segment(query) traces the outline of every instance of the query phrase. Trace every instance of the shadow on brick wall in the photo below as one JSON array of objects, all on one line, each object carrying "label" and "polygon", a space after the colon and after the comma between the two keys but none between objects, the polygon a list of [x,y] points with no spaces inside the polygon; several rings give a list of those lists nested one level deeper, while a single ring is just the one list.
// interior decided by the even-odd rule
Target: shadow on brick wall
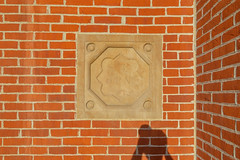
[{"label": "shadow on brick wall", "polygon": [[140,137],[137,144],[135,152],[134,152],[131,160],[141,160],[143,155],[145,154],[148,160],[162,160],[164,156],[166,160],[173,160],[173,159],[169,153],[167,147],[167,138],[165,134],[162,130],[154,130],[148,125],[142,125],[139,129],[139,135]]}]

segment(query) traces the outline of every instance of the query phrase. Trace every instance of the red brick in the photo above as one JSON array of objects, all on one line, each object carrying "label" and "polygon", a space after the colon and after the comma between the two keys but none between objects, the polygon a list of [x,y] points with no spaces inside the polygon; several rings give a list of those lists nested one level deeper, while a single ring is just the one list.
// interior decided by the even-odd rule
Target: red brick
[{"label": "red brick", "polygon": [[37,40],[62,40],[63,37],[61,36],[63,36],[62,33],[35,33],[36,37],[34,38]]},{"label": "red brick", "polygon": [[[147,8],[143,8],[142,10],[140,7],[139,11],[139,15],[149,16],[152,15],[158,15],[156,16],[161,15],[165,15],[165,9],[161,8],[159,9],[153,8],[155,9],[150,8],[152,9]],[[163,18],[165,17],[160,17]],[[167,17],[170,18],[172,17]]]},{"label": "red brick", "polygon": [[32,110],[32,104],[28,103],[5,103],[5,110]]},{"label": "red brick", "polygon": [[167,64],[168,68],[183,68],[192,67],[193,66],[193,62],[192,61],[180,60],[182,61],[179,60],[177,61],[168,61]]},{"label": "red brick", "polygon": [[240,80],[235,80],[231,81],[223,82],[223,88],[221,89],[226,90],[240,90],[240,86],[239,83],[240,85]]},{"label": "red brick", "polygon": [[194,70],[192,69],[180,69],[180,75],[183,76],[193,76],[194,74]]},{"label": "red brick", "polygon": [[17,137],[19,134],[20,130],[16,130],[10,129],[12,130],[6,129],[0,129],[0,136],[3,137],[9,137],[7,138],[12,137]]},{"label": "red brick", "polygon": [[17,42],[13,41],[0,41],[0,48],[2,48],[7,49],[5,48],[17,49],[17,44],[18,46]]},{"label": "red brick", "polygon": [[4,121],[4,127],[7,128],[31,128],[32,126],[31,121]]},{"label": "red brick", "polygon": [[87,156],[79,155],[77,156],[64,156],[64,160],[90,160],[93,158],[91,156]]},{"label": "red brick", "polygon": [[218,94],[213,94],[213,102],[224,103],[235,103],[235,94],[233,93],[216,93]]},{"label": "red brick", "polygon": [[235,77],[234,76],[234,68],[230,68],[220,71],[214,72],[212,78],[213,76],[213,80],[226,79]]},{"label": "red brick", "polygon": [[19,83],[28,84],[44,84],[45,82],[45,77],[36,77],[33,76],[29,77],[19,77]]},{"label": "red brick", "polygon": [[63,92],[66,93],[75,93],[75,86],[64,86],[63,88]]},{"label": "red brick", "polygon": [[62,156],[34,156],[34,160],[62,160]]},{"label": "red brick", "polygon": [[108,26],[104,25],[85,25],[81,26],[81,31],[84,32],[107,32],[108,30]]},{"label": "red brick", "polygon": [[63,145],[91,145],[91,138],[64,138],[63,141]]},{"label": "red brick", "polygon": [[211,0],[213,1],[209,1],[203,8],[203,15],[213,8],[214,5],[218,3],[218,0]]},{"label": "red brick", "polygon": [[167,8],[167,15],[193,15],[193,8]]},{"label": "red brick", "polygon": [[204,87],[204,91],[221,91],[221,83],[207,83],[209,84],[205,84]]},{"label": "red brick", "polygon": [[70,112],[63,112],[61,113],[49,113],[49,119],[74,119],[74,114],[76,113]]},{"label": "red brick", "polygon": [[[95,15],[103,14],[107,14],[107,9],[106,8],[98,7],[80,7],[79,10],[80,14],[90,14],[94,15],[97,14]],[[111,10],[110,8],[110,12],[111,14]]]},{"label": "red brick", "polygon": [[155,19],[155,23],[158,24],[164,24],[162,25],[167,24],[181,24],[181,18],[179,17],[159,17]]},{"label": "red brick", "polygon": [[120,24],[122,20],[122,18],[120,17],[104,16],[98,16],[94,18],[94,22],[96,23],[111,24]]},{"label": "red brick", "polygon": [[178,110],[178,105],[177,104],[173,104],[169,103],[171,104],[163,104],[163,111],[178,111],[179,109]]},{"label": "red brick", "polygon": [[90,155],[95,154],[106,154],[107,150],[107,148],[105,147],[96,147],[92,146],[94,147],[78,147],[78,153],[81,154],[92,154]]},{"label": "red brick", "polygon": [[17,66],[17,59],[0,59],[0,66]]},{"label": "red brick", "polygon": [[216,104],[204,104],[204,111],[210,112],[214,113],[221,114],[221,106]]},{"label": "red brick", "polygon": [[48,42],[42,41],[23,41],[25,42],[20,42],[20,48],[23,49],[47,49],[48,48],[47,43]]},{"label": "red brick", "polygon": [[50,66],[75,66],[75,62],[77,61],[73,60],[50,60]]},{"label": "red brick", "polygon": [[233,117],[240,118],[240,108],[238,107],[233,107],[223,106],[223,114],[227,116]]},{"label": "red brick", "polygon": [[211,101],[211,94],[209,93],[200,93],[198,94],[197,95],[197,100],[204,101]]},{"label": "red brick", "polygon": [[205,65],[204,66],[204,72],[206,72],[212,70],[217,69],[221,67],[221,60],[216,60],[218,61],[213,61],[208,63]]},{"label": "red brick", "polygon": [[[163,36],[163,40],[164,42],[177,42],[177,35],[165,35]],[[163,53],[169,53],[169,52],[163,52]],[[173,59],[177,59],[177,58],[173,58]],[[176,53],[176,52],[173,52]],[[170,53],[172,53],[170,52]],[[164,58],[165,59],[165,58]]]},{"label": "red brick", "polygon": [[5,33],[5,38],[8,39],[23,40],[33,40],[33,33],[24,33],[13,32],[9,33]]},{"label": "red brick", "polygon": [[46,95],[40,94],[23,94],[19,95],[19,100],[22,101],[30,101],[28,102],[35,101],[46,101]]},{"label": "red brick", "polygon": [[224,66],[236,64],[240,63],[240,53],[237,53],[231,56],[229,56],[223,59],[222,61],[222,65]]},{"label": "red brick", "polygon": [[153,22],[153,18],[149,17],[127,17],[126,20],[126,24],[152,24]]},{"label": "red brick", "polygon": [[213,116],[213,123],[221,126],[226,127],[230,129],[233,129],[234,131],[235,127],[235,121],[230,119],[218,116]]},{"label": "red brick", "polygon": [[53,49],[75,49],[76,47],[76,43],[74,42],[50,42],[50,48]]},{"label": "red brick", "polygon": [[60,22],[61,18],[61,16],[59,15],[34,15],[34,22],[51,22],[49,23],[53,22],[51,23],[56,22]]},{"label": "red brick", "polygon": [[91,23],[91,17],[89,16],[64,16],[64,22],[67,23]]},{"label": "red brick", "polygon": [[33,160],[33,157],[31,156],[5,156],[5,160]]},{"label": "red brick", "polygon": [[194,96],[192,95],[169,95],[168,98],[168,102],[192,102],[194,100]]},{"label": "red brick", "polygon": [[37,2],[35,3],[40,4],[47,4],[50,5],[48,4],[57,5],[63,5],[63,0],[50,0],[52,1],[44,0],[37,0]]},{"label": "red brick", "polygon": [[225,151],[227,153],[231,155],[233,155],[233,146],[225,142],[224,141],[214,137],[212,139],[212,144],[218,148],[220,148],[220,149]]},{"label": "red brick", "polygon": [[168,84],[171,85],[190,85],[194,83],[194,79],[192,78],[169,78],[168,80]]},{"label": "red brick", "polygon": [[31,130],[23,130],[22,132],[22,136],[33,137],[45,137],[49,136],[49,130],[45,129],[33,129]]},{"label": "red brick", "polygon": [[23,51],[19,50],[18,51],[16,50],[5,50],[5,55],[3,56],[7,57],[11,57],[22,58],[30,58],[31,56],[31,52],[30,51],[26,51],[22,50]]},{"label": "red brick", "polygon": [[47,118],[47,114],[42,112],[22,112],[20,113],[19,114],[19,119],[46,119]]},{"label": "red brick", "polygon": [[16,154],[17,154],[18,150],[18,148],[16,147],[1,147],[0,150],[0,154],[3,155]]},{"label": "red brick", "polygon": [[165,33],[166,28],[164,27],[166,26],[139,26],[139,33]]},{"label": "red brick", "polygon": [[213,7],[212,11],[212,15],[214,15],[220,11],[221,9],[225,7],[233,1],[230,0],[222,0],[221,2],[220,0],[218,4],[217,2],[217,5]]},{"label": "red brick", "polygon": [[65,128],[70,128],[68,127],[75,128],[90,128],[90,126],[91,122],[89,121],[84,121],[80,120],[82,121],[64,121],[63,124],[64,129]]},{"label": "red brick", "polygon": [[164,69],[163,71],[163,75],[167,77],[178,77],[179,75],[179,70],[177,69]]},{"label": "red brick", "polygon": [[16,15],[13,14],[9,15],[5,15],[5,21],[14,22],[32,22],[32,16],[30,15],[22,15],[18,14]]},{"label": "red brick", "polygon": [[76,68],[62,68],[62,75],[76,75]]},{"label": "red brick", "polygon": [[67,101],[74,101],[75,100],[75,96],[73,95],[64,94],[60,95],[49,95],[48,98],[49,101],[52,102]]},{"label": "red brick", "polygon": [[[79,31],[79,25],[67,24],[53,24],[51,28],[52,28],[52,31],[56,31],[69,32],[74,32]],[[58,42],[56,42],[54,43],[58,43]],[[60,43],[62,42],[59,42],[59,44]]]},{"label": "red brick", "polygon": [[210,17],[208,20],[210,19],[210,21],[205,24],[203,28],[203,33],[206,33],[207,32],[218,25],[220,23],[220,19],[221,19],[220,15],[219,15],[211,19]]},{"label": "red brick", "polygon": [[[78,136],[79,132],[79,130],[77,129],[52,129],[51,131],[51,135],[55,137],[59,137],[74,136]],[[79,140],[81,140],[80,138]],[[71,140],[72,142],[72,139]]]},{"label": "red brick", "polygon": [[77,148],[75,147],[49,147],[49,153],[52,154],[76,154],[77,152]]},{"label": "red brick", "polygon": [[131,129],[113,129],[111,130],[110,131],[110,136],[115,136],[130,137],[136,137],[137,135],[137,130]]},{"label": "red brick", "polygon": [[169,1],[163,0],[153,0],[152,4],[153,2],[153,6],[158,6],[162,7],[171,6],[179,6],[179,0],[173,0]]},{"label": "red brick", "polygon": [[19,24],[0,24],[0,31],[18,31],[19,29]]},{"label": "red brick", "polygon": [[0,12],[3,13],[18,13],[18,6],[10,6],[4,5],[6,6],[0,6]]},{"label": "red brick", "polygon": [[50,25],[48,24],[31,24],[27,23],[29,24],[22,24],[21,29],[21,31],[49,31],[50,29]]},{"label": "red brick", "polygon": [[51,85],[35,85],[33,88],[33,92],[38,93],[48,93],[61,92],[61,86]]},{"label": "red brick", "polygon": [[30,138],[5,138],[7,139],[3,139],[3,144],[6,145],[20,145],[18,146],[25,145],[31,145],[32,143],[32,139]]},{"label": "red brick", "polygon": [[237,14],[236,12],[235,20],[235,24],[239,22],[240,22],[240,10]]},{"label": "red brick", "polygon": [[137,33],[137,27],[135,26],[110,26],[110,32],[113,33]]},{"label": "red brick", "polygon": [[121,4],[121,0],[95,0],[95,5],[99,5],[110,6],[120,6]]},{"label": "red brick", "polygon": [[82,129],[81,132],[81,136],[107,136],[108,134],[108,129]]},{"label": "red brick", "polygon": [[163,89],[163,94],[178,94],[178,87],[174,87],[164,86]]},{"label": "red brick", "polygon": [[180,35],[179,40],[182,42],[193,42],[193,36],[191,35]]},{"label": "red brick", "polygon": [[235,51],[235,42],[230,42],[232,43],[229,43],[223,46],[216,49],[212,52],[213,58],[216,58],[222,56],[227,55],[227,54]]},{"label": "red brick", "polygon": [[232,17],[228,19],[216,27],[212,30],[212,37],[213,37],[223,32],[232,26],[233,26],[233,17]]},{"label": "red brick", "polygon": [[38,110],[49,111],[57,111],[62,110],[62,104],[60,103],[35,103],[34,106],[34,110]]},{"label": "red brick", "polygon": [[61,139],[49,138],[33,138],[33,145],[41,145],[46,146],[46,145],[50,146],[55,145],[61,145]]},{"label": "red brick", "polygon": [[34,121],[34,126],[33,124],[34,128],[60,128],[60,122],[58,121]]},{"label": "red brick", "polygon": [[23,66],[47,66],[47,60],[45,59],[21,59],[20,61],[20,65]]},{"label": "red brick", "polygon": [[123,6],[150,6],[150,0],[138,0],[137,4],[136,1],[132,0],[123,0]]},{"label": "red brick", "polygon": [[168,131],[168,136],[171,137],[190,137],[194,135],[194,130],[192,129],[172,129]]},{"label": "red brick", "polygon": [[178,122],[176,121],[152,121],[151,123],[151,127],[154,128],[164,128],[162,129],[167,128],[177,128],[178,126]]},{"label": "red brick", "polygon": [[26,75],[30,74],[31,69],[29,68],[4,68],[4,74],[17,75]]},{"label": "red brick", "polygon": [[135,149],[135,147],[109,147],[108,151],[110,155],[111,154],[130,154],[134,153]]},{"label": "red brick", "polygon": [[62,7],[64,6],[59,7],[55,6],[51,6],[51,8],[50,9],[52,14],[77,14],[78,12],[78,8],[76,7]]},{"label": "red brick", "polygon": [[235,1],[226,8],[223,10],[222,15],[223,17],[222,18],[224,19],[229,16],[231,15],[239,9],[240,2],[237,0]]},{"label": "red brick", "polygon": [[181,6],[193,6],[193,2],[194,4],[193,0],[181,0]]},{"label": "red brick", "polygon": [[[181,121],[180,123],[180,127],[183,128],[193,128],[194,126],[194,121]],[[192,144],[193,144],[193,143],[192,142]]]},{"label": "red brick", "polygon": [[222,133],[222,137],[223,139],[231,142],[237,145],[238,147],[240,144],[240,135],[236,133],[234,133],[227,131],[223,130]]},{"label": "red brick", "polygon": [[194,87],[192,86],[188,86],[190,87],[180,87],[180,93],[185,94],[186,93],[190,93],[188,94],[194,93]]},{"label": "red brick", "polygon": [[221,129],[217,127],[214,125],[204,124],[204,131],[205,131],[216,136],[220,137]]},{"label": "red brick", "polygon": [[120,122],[118,121],[93,121],[92,123],[92,127],[95,128],[119,128],[120,126]]},{"label": "red brick", "polygon": [[75,83],[75,77],[65,77],[61,76],[63,77],[47,77],[47,82],[50,84],[54,84],[52,83],[57,84],[71,84]]},{"label": "red brick", "polygon": [[17,114],[15,113],[9,112],[5,112],[7,113],[0,113],[0,118],[3,119],[17,119]]},{"label": "red brick", "polygon": [[45,6],[33,6],[30,5],[26,6],[21,6],[21,13],[46,13],[47,11],[47,7]]},{"label": "red brick", "polygon": [[0,101],[16,101],[17,100],[17,96],[16,95],[8,94],[1,94],[0,97]]},{"label": "red brick", "polygon": [[212,146],[211,144],[211,146],[207,144],[204,144],[204,149],[208,151],[209,153],[215,157],[218,157],[216,158],[221,159],[221,151],[219,151],[219,150],[214,147],[216,146]]},{"label": "red brick", "polygon": [[223,42],[226,42],[232,39],[237,37],[238,36],[239,36],[240,25],[236,25],[236,26],[223,34],[222,39]]},{"label": "red brick", "polygon": [[192,50],[193,46],[193,44],[191,43],[171,43],[167,44],[167,49],[170,50]]},{"label": "red brick", "polygon": [[120,138],[94,138],[93,141],[93,145],[120,145]]}]

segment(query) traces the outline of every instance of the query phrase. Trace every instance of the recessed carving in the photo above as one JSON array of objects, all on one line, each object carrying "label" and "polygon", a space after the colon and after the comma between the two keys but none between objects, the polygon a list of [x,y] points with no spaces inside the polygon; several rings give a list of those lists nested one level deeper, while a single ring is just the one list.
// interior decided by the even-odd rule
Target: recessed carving
[{"label": "recessed carving", "polygon": [[130,105],[134,103],[144,92],[148,88],[149,82],[149,66],[138,54],[133,48],[107,48],[91,65],[91,88],[96,94],[105,104],[110,105]]},{"label": "recessed carving", "polygon": [[146,43],[144,46],[144,50],[147,52],[151,52],[152,48],[152,45],[150,43]]},{"label": "recessed carving", "polygon": [[90,110],[94,108],[94,102],[90,100],[91,101],[88,101],[86,105],[87,109],[88,109]]},{"label": "recessed carving", "polygon": [[89,43],[86,48],[88,52],[91,52],[95,50],[95,44],[93,43]]},{"label": "recessed carving", "polygon": [[78,36],[78,47],[77,96],[77,117],[81,119],[162,119],[162,55],[162,37],[158,35],[102,35],[82,34]]}]

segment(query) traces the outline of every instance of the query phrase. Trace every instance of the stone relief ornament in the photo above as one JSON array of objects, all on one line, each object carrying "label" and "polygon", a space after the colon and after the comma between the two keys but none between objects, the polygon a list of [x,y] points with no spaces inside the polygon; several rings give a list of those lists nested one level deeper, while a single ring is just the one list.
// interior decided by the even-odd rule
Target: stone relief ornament
[{"label": "stone relief ornament", "polygon": [[77,114],[80,119],[162,119],[162,93],[162,50],[161,52],[162,39],[160,35],[156,36],[144,35],[95,35],[81,34],[78,38],[78,59],[77,92]]}]

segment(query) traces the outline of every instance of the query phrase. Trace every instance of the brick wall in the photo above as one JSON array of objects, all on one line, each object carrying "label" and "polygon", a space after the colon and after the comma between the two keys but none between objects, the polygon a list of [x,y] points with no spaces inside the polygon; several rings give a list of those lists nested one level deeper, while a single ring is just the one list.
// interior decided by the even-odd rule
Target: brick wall
[{"label": "brick wall", "polygon": [[[134,153],[139,137],[138,129],[144,124],[149,125],[153,129],[142,129],[144,133],[140,136],[144,141],[142,149],[150,151],[151,160],[157,159],[164,154],[158,151],[164,149],[166,144],[163,140],[167,137],[168,152],[174,160],[194,160],[194,71],[193,48],[193,0],[0,0],[0,111],[0,159],[5,160],[130,160]],[[75,118],[76,78],[76,35],[81,32],[102,33],[110,34],[114,33],[153,34],[163,34],[163,74],[163,91],[163,120],[157,121],[93,121],[79,120]]]},{"label": "brick wall", "polygon": [[202,160],[212,159],[233,160],[240,159],[240,88],[240,42],[239,38],[240,32],[240,0],[224,0],[220,1],[214,0],[198,0],[196,8],[197,8],[197,39],[196,43],[197,47],[197,114],[197,159]]}]

